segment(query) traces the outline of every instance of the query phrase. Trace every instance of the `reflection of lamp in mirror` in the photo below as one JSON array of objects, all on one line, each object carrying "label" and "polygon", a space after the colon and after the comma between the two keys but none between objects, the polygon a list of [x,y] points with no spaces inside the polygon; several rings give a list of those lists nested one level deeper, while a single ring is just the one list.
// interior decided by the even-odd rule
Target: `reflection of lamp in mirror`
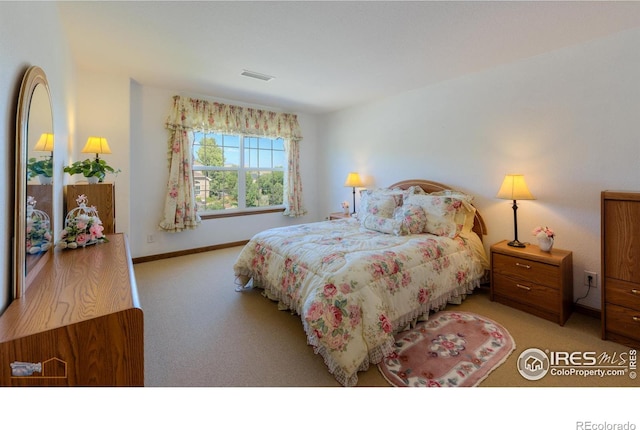
[{"label": "reflection of lamp in mirror", "polygon": [[52,183],[53,169],[53,161],[54,135],[51,133],[42,133],[33,150],[35,152],[49,152],[49,157],[43,157],[43,160],[37,160],[33,157],[29,158],[27,167],[28,173],[28,177],[35,176],[39,177],[40,184],[47,185]]},{"label": "reflection of lamp in mirror", "polygon": [[84,153],[96,153],[96,161],[100,160],[99,159],[99,154],[112,154],[110,149],[106,138],[102,137],[89,137],[84,147],[81,152]]},{"label": "reflection of lamp in mirror", "polygon": [[43,133],[40,137],[34,148],[34,151],[48,152],[52,152],[54,148],[54,135],[51,133]]},{"label": "reflection of lamp in mirror", "polygon": [[527,246],[518,240],[517,219],[517,205],[516,200],[531,200],[535,199],[529,190],[525,182],[523,174],[507,174],[496,197],[502,199],[513,200],[514,228],[514,233],[515,235],[514,240],[508,243],[509,246],[521,248]]},{"label": "reflection of lamp in mirror", "polygon": [[354,172],[350,172],[348,175],[346,180],[344,184],[345,187],[352,187],[353,189],[353,210],[352,214],[356,214],[355,195],[355,188],[358,187],[362,187],[364,184],[361,179],[358,173]]}]

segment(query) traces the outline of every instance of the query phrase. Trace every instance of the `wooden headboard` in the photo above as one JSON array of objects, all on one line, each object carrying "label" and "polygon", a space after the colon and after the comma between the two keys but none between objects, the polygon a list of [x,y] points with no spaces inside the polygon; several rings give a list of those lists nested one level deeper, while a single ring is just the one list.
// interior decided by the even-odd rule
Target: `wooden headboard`
[{"label": "wooden headboard", "polygon": [[[409,179],[411,180],[406,180],[395,183],[389,186],[390,189],[394,188],[407,189],[413,186],[418,186],[428,193],[447,190],[457,191],[456,190],[446,185],[437,182],[419,179]],[[483,241],[483,236],[487,234],[486,226],[480,214],[476,208],[473,230]]]}]

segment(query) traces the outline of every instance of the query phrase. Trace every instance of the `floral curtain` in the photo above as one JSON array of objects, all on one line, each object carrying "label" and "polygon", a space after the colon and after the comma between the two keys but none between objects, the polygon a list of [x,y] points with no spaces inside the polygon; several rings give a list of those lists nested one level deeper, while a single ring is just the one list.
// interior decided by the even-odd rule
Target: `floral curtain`
[{"label": "floral curtain", "polygon": [[288,158],[288,167],[285,173],[284,194],[285,192],[285,208],[284,215],[292,217],[302,216],[306,213],[302,200],[302,183],[299,171],[299,141],[295,140],[285,140],[285,148]]},{"label": "floral curtain", "polygon": [[187,129],[175,128],[170,130],[169,144],[170,146],[168,186],[164,209],[164,217],[158,226],[163,230],[171,232],[178,232],[188,229],[194,229],[200,224],[200,218],[196,211],[195,194],[193,185],[192,164],[192,157]]},{"label": "floral curtain", "polygon": [[164,217],[160,224],[161,229],[175,232],[197,227],[200,219],[196,211],[192,172],[192,157],[187,133],[192,130],[211,132],[283,138],[287,146],[288,162],[288,170],[285,174],[286,179],[285,216],[300,216],[306,213],[302,203],[302,186],[299,171],[299,143],[302,137],[296,114],[274,112],[219,103],[179,96],[174,96],[172,108],[166,122],[166,127],[169,131],[170,165],[170,176],[165,200]]}]

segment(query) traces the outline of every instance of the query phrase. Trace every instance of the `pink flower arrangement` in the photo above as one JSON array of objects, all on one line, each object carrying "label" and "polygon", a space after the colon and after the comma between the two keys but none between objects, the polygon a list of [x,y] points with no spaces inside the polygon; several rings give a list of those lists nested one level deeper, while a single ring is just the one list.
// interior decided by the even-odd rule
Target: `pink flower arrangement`
[{"label": "pink flower arrangement", "polygon": [[78,207],[69,212],[65,221],[65,227],[61,234],[61,238],[56,245],[60,248],[68,248],[73,249],[97,243],[108,242],[108,240],[103,233],[104,228],[95,207],[87,207],[86,204],[88,200],[85,195],[79,195],[77,201]]},{"label": "pink flower arrangement", "polygon": [[540,238],[545,237],[554,238],[555,234],[553,230],[545,226],[546,227],[540,227],[540,226],[535,228],[532,232],[533,236]]}]

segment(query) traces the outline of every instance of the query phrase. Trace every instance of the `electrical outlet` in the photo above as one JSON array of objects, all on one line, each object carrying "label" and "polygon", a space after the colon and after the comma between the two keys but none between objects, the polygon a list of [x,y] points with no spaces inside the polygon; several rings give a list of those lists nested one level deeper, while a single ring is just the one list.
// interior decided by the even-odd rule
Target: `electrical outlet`
[{"label": "electrical outlet", "polygon": [[149,234],[148,236],[147,234],[147,243],[153,243],[155,240],[155,238],[153,234]]},{"label": "electrical outlet", "polygon": [[597,272],[588,271],[584,270],[584,286],[590,286],[593,288],[597,288],[598,286]]}]

